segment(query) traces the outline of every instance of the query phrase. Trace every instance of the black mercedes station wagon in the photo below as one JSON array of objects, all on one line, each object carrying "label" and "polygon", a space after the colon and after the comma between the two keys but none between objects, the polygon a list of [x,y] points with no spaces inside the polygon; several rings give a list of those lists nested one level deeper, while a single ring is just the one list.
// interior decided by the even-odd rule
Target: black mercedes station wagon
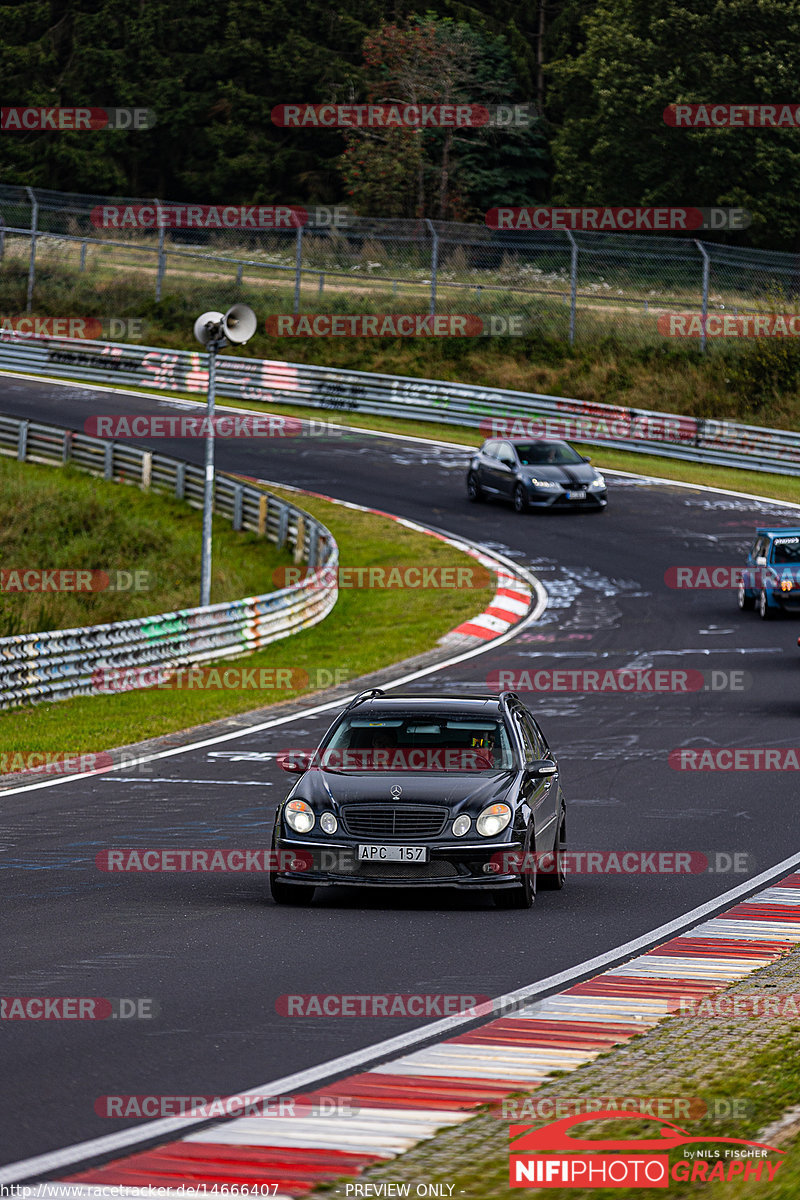
[{"label": "black mercedes station wagon", "polygon": [[272,847],[277,852],[270,876],[271,895],[278,904],[307,904],[321,885],[367,885],[375,887],[451,887],[489,890],[499,908],[529,908],[538,887],[562,888],[565,880],[565,803],[558,778],[558,766],[535,719],[515,693],[430,696],[387,694],[375,688],[356,696],[332,724],[316,751],[287,752],[279,758],[284,769],[302,776],[276,813]]},{"label": "black mercedes station wagon", "polygon": [[469,498],[476,502],[490,496],[511,500],[517,512],[522,513],[532,508],[556,510],[574,508],[601,511],[607,506],[607,489],[603,475],[590,465],[590,460],[580,455],[567,442],[559,440],[528,441],[508,439],[487,441],[472,457],[467,476],[467,490]]}]

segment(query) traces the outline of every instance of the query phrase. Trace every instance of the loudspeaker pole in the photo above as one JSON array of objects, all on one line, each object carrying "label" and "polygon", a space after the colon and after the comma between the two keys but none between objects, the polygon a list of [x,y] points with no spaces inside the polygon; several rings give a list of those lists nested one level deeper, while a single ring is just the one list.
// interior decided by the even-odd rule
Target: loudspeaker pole
[{"label": "loudspeaker pole", "polygon": [[225,343],[225,338],[208,342],[208,358],[207,428],[205,446],[205,471],[202,537],[200,606],[208,606],[210,602],[212,539],[212,521],[215,477],[214,469],[215,433],[214,426],[216,361],[218,348]]},{"label": "loudspeaker pole", "polygon": [[225,313],[210,311],[202,314],[194,323],[194,336],[208,351],[207,426],[205,448],[205,466],[201,566],[201,583],[200,606],[204,607],[210,605],[212,540],[212,521],[215,478],[214,465],[215,431],[214,425],[216,365],[217,352],[229,342],[235,345],[241,345],[248,341],[257,328],[257,318],[251,308],[237,303]]}]

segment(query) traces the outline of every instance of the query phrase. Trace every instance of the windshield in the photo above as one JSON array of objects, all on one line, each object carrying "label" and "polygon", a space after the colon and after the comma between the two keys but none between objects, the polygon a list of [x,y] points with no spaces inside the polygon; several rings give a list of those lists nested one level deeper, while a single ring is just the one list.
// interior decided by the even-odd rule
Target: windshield
[{"label": "windshield", "polygon": [[497,772],[513,769],[513,756],[507,732],[501,721],[452,713],[399,713],[371,718],[353,715],[344,719],[315,760],[315,764],[334,771]]},{"label": "windshield", "polygon": [[778,564],[795,564],[800,563],[800,536],[789,537],[774,539],[773,544],[772,562]]},{"label": "windshield", "polygon": [[584,461],[571,446],[564,442],[538,442],[529,444],[514,444],[517,454],[523,466],[557,465],[566,464],[577,464]]}]

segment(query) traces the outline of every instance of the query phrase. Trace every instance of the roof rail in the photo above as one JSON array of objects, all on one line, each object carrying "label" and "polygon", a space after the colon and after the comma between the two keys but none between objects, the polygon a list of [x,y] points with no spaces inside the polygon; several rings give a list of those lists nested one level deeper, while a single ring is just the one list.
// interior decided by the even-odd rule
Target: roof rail
[{"label": "roof rail", "polygon": [[519,701],[519,695],[514,691],[507,690],[500,693],[498,698],[500,706],[507,709],[508,707],[508,700],[511,699]]},{"label": "roof rail", "polygon": [[370,688],[359,693],[349,702],[345,708],[345,712],[356,706],[369,698],[385,695],[383,690],[379,688]]}]

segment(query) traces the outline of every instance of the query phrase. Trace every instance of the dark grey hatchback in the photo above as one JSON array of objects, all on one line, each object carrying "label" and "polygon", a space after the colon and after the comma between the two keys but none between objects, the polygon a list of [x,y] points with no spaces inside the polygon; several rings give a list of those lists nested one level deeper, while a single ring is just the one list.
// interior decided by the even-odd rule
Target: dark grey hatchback
[{"label": "dark grey hatchback", "polygon": [[272,844],[275,862],[270,878],[272,897],[279,904],[307,904],[321,885],[353,885],[385,887],[449,887],[490,890],[498,908],[529,908],[538,885],[558,889],[565,883],[566,813],[556,762],[535,719],[515,693],[429,696],[392,695],[373,689],[355,697],[328,730],[316,752],[289,752],[280,757],[283,768],[303,775],[276,813]]},{"label": "dark grey hatchback", "polygon": [[479,501],[490,495],[511,500],[516,511],[522,513],[531,508],[544,509],[582,508],[592,511],[603,511],[607,504],[607,487],[602,474],[590,465],[590,460],[580,455],[567,442],[559,440],[504,440],[488,440],[472,458],[467,476],[467,489],[470,500]]}]

